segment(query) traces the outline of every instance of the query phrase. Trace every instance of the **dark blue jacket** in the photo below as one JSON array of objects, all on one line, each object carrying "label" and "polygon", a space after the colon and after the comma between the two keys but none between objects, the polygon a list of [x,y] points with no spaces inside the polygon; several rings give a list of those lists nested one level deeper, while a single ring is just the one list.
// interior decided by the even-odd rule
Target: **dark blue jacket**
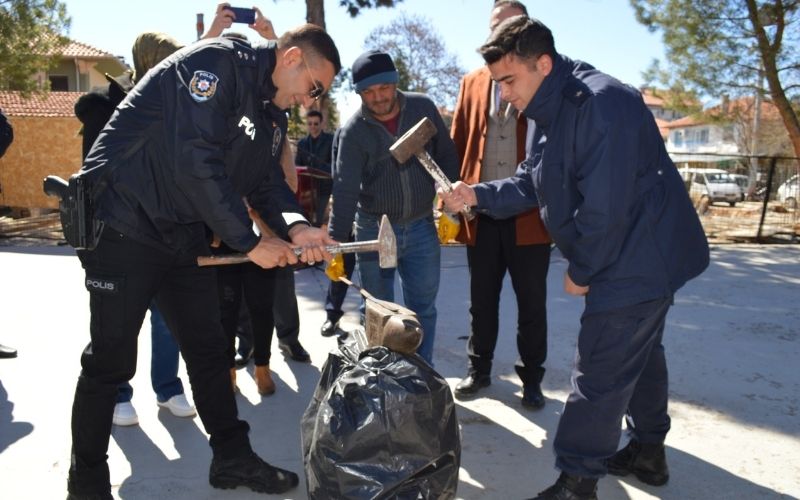
[{"label": "dark blue jacket", "polygon": [[300,208],[280,169],[279,161],[287,124],[286,113],[270,102],[275,93],[271,77],[276,61],[275,43],[253,49],[246,43],[223,38],[215,38],[193,44],[171,55],[147,73],[127,95],[99,136],[84,162],[83,173],[96,183],[94,198],[97,218],[135,240],[169,252],[207,254],[206,226],[232,248],[241,252],[249,252],[259,241],[242,199],[246,197],[249,203],[276,232],[285,237],[290,223],[304,222]]},{"label": "dark blue jacket", "polygon": [[295,164],[301,166],[307,166],[321,171],[332,176],[331,163],[331,151],[333,139],[333,135],[322,131],[316,139],[309,135],[299,140],[297,144],[297,151],[295,157]]},{"label": "dark blue jacket", "polygon": [[556,244],[569,262],[568,274],[576,284],[591,287],[585,303],[587,312],[610,309],[670,296],[688,280],[700,274],[709,264],[709,251],[706,237],[679,175],[668,155],[653,116],[636,90],[584,63],[557,56],[551,73],[547,76],[524,112],[534,122],[531,155],[521,164],[515,177],[475,186],[479,209],[501,219],[538,205],[542,219]]}]

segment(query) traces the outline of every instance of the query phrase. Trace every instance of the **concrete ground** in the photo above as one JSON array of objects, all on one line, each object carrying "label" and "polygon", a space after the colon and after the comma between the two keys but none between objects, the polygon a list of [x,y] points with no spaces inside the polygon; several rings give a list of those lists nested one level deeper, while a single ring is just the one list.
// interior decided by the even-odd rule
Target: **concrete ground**
[{"label": "concrete ground", "polygon": [[[711,268],[680,291],[669,317],[665,342],[671,376],[672,431],[667,440],[671,480],[665,487],[649,487],[632,478],[607,477],[599,482],[600,499],[730,499],[797,498],[800,494],[800,323],[800,246],[727,246],[713,248]],[[70,409],[82,349],[88,340],[88,301],[78,260],[68,247],[0,247],[0,343],[18,348],[19,358],[0,361],[0,498],[9,500],[65,498],[70,445]],[[554,252],[549,277],[550,347],[543,388],[548,404],[542,411],[527,411],[520,406],[521,386],[514,372],[516,308],[510,285],[507,281],[501,302],[501,332],[491,387],[474,400],[457,403],[462,433],[462,461],[458,497],[465,499],[529,498],[555,481],[551,441],[569,388],[569,377],[582,302],[563,293],[561,284],[566,262]],[[247,490],[213,490],[206,479],[211,455],[198,419],[180,419],[157,407],[149,382],[149,337],[146,326],[140,340],[139,372],[132,381],[136,391],[133,400],[142,422],[139,426],[114,429],[108,454],[115,497],[126,499],[215,499],[282,498],[255,494]],[[301,473],[301,485],[285,498],[306,498],[301,457],[299,421],[315,387],[327,353],[335,347],[335,340],[319,336],[327,278],[320,270],[308,269],[296,272],[302,327],[301,340],[312,356],[312,364],[298,364],[274,354],[272,366],[279,387],[276,395],[261,399],[252,380],[252,366],[239,371],[241,394],[237,396],[240,413],[250,424],[253,448],[268,461]],[[435,355],[436,369],[454,386],[466,370],[465,344],[468,331],[468,279],[464,247],[443,248],[438,330]],[[349,293],[345,323],[356,322],[357,297]]]}]

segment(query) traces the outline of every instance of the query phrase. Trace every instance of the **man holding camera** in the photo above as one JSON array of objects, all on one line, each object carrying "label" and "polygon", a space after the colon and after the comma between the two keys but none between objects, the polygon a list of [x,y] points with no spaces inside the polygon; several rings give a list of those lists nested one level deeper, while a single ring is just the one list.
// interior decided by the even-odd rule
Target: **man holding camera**
[{"label": "man holding camera", "polygon": [[[208,229],[263,268],[289,265],[299,261],[291,246],[303,247],[299,260],[310,263],[332,257],[322,246],[334,243],[322,230],[310,227],[283,178],[279,163],[287,122],[285,109],[296,104],[308,106],[328,89],[341,65],[333,40],[319,27],[305,25],[285,33],[279,40],[255,49],[237,40],[217,38],[195,44],[170,56],[143,77],[117,109],[86,158],[81,174],[90,188],[87,194],[103,231],[79,252],[90,294],[91,342],[83,352],[72,414],[73,452],[67,488],[71,499],[111,499],[107,452],[117,386],[132,377],[136,366],[137,335],[149,303],[153,298],[182,349],[198,412],[209,437],[213,455],[209,480],[215,488],[233,488],[242,485],[260,492],[281,493],[298,485],[298,475],[266,463],[251,450],[247,423],[238,419],[230,375],[213,268],[197,267],[196,257],[208,254]],[[278,238],[254,234],[243,196],[276,233],[291,240],[293,246]]]}]

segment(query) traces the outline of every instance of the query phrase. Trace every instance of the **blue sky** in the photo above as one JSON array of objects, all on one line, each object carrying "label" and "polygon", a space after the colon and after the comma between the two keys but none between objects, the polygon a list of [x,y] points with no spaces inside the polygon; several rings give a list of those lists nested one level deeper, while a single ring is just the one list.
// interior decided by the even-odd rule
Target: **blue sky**
[{"label": "blue sky", "polygon": [[[573,58],[584,60],[627,83],[637,86],[642,84],[641,74],[654,58],[664,59],[660,33],[651,34],[636,21],[628,0],[523,0],[531,15],[540,19],[553,30],[558,51]],[[343,65],[348,66],[363,50],[363,43],[368,33],[375,27],[387,24],[401,12],[425,16],[430,20],[450,52],[456,55],[465,69],[474,69],[483,63],[475,51],[488,34],[488,18],[493,1],[489,0],[405,0],[395,9],[366,10],[357,18],[351,19],[336,0],[325,0],[327,29],[339,47]],[[133,2],[110,2],[106,0],[65,0],[67,9],[72,18],[71,37],[117,55],[123,55],[130,63],[130,48],[137,35],[144,31],[162,31],[170,34],[182,43],[194,41],[196,12],[204,12],[207,27],[213,18],[217,2],[190,0],[137,0]],[[277,33],[305,22],[305,2],[301,0],[264,0],[254,3],[272,20]],[[247,7],[252,0],[233,0],[231,5]],[[248,27],[238,30],[257,36]]]}]

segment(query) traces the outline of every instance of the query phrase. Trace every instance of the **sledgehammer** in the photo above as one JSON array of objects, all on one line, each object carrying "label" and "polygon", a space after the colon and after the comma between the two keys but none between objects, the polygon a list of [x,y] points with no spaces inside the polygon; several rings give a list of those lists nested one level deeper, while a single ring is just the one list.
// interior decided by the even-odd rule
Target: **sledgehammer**
[{"label": "sledgehammer", "polygon": [[[396,238],[387,216],[383,214],[379,228],[378,238],[374,240],[338,244],[325,246],[325,250],[330,254],[367,252],[378,251],[379,268],[395,268],[397,263]],[[245,254],[232,254],[231,255],[203,256],[197,258],[198,266],[237,264],[251,261]],[[299,257],[304,249],[301,248],[293,248],[293,252]]]},{"label": "sledgehammer", "polygon": [[[436,127],[429,118],[424,117],[413,127],[392,145],[389,150],[393,157],[400,163],[404,163],[412,156],[416,156],[423,167],[441,188],[449,193],[453,192],[452,184],[423,146],[437,133]],[[467,221],[472,220],[475,216],[469,206],[465,203],[461,211]]]}]

